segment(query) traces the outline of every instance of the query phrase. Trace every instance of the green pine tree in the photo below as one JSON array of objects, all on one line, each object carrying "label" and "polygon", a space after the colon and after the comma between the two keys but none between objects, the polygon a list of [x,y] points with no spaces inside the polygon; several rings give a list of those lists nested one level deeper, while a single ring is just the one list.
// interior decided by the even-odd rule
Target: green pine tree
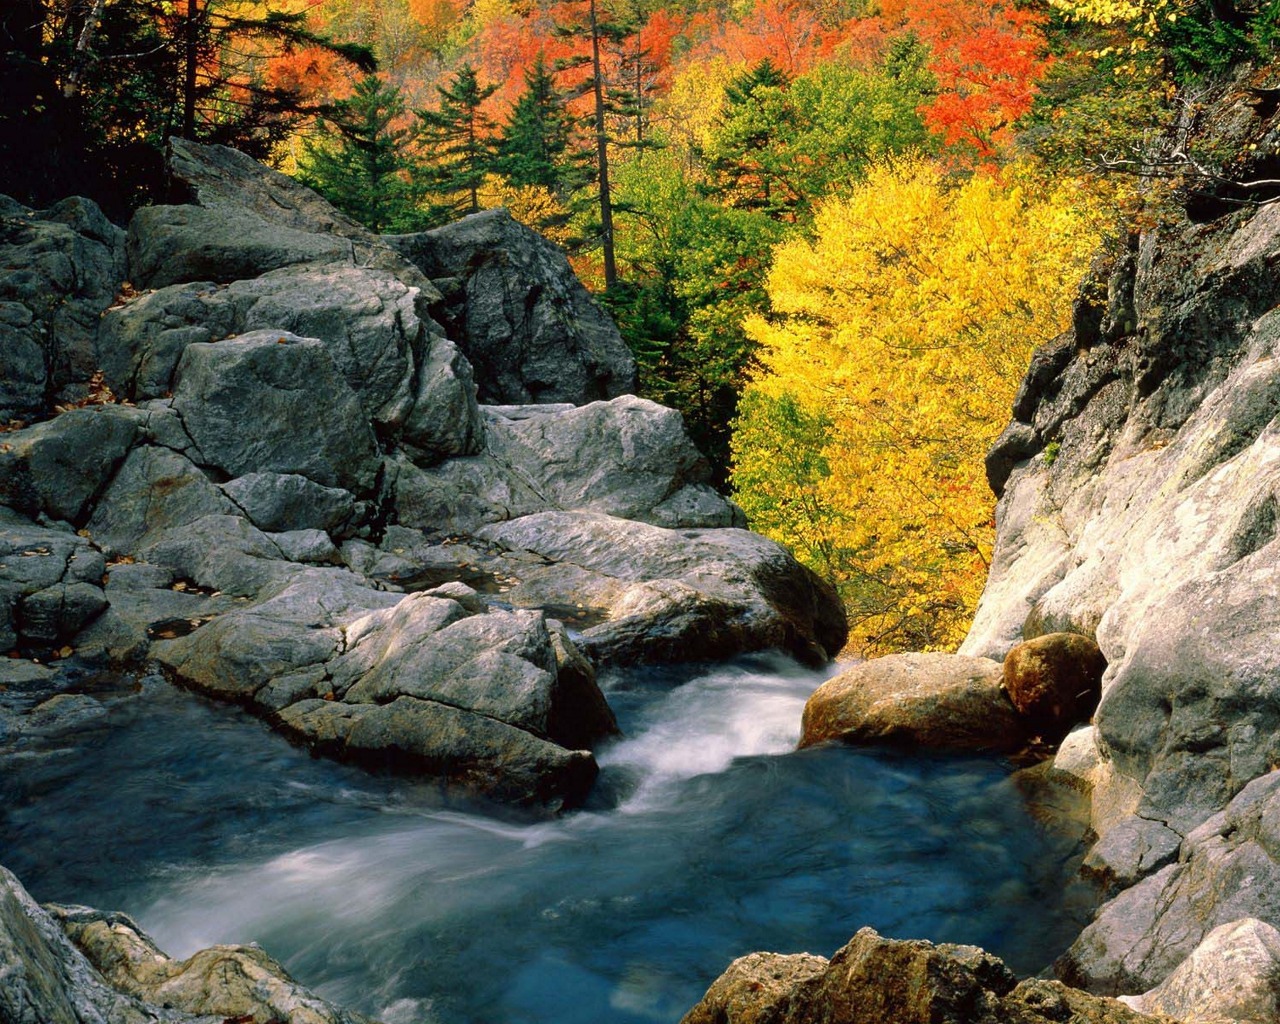
[{"label": "green pine tree", "polygon": [[563,96],[557,88],[551,72],[540,54],[533,65],[525,74],[525,90],[513,108],[499,143],[498,171],[513,184],[519,186],[542,186],[560,193],[571,190],[577,183],[566,156],[572,135],[572,120],[566,111]]},{"label": "green pine tree", "polygon": [[321,122],[316,138],[306,143],[299,177],[341,210],[375,231],[408,231],[427,226],[418,208],[417,191],[412,183],[413,164],[407,150],[414,131],[407,127],[394,127],[394,122],[406,112],[399,89],[370,74],[358,83],[352,96],[333,105]]},{"label": "green pine tree", "polygon": [[446,220],[455,214],[477,212],[480,208],[478,194],[486,175],[495,171],[497,163],[496,125],[481,109],[483,102],[497,90],[497,84],[480,88],[476,69],[469,63],[462,65],[450,86],[435,86],[441,98],[439,111],[418,111],[421,141],[429,160],[422,183],[425,190],[438,197],[432,214],[436,219]]}]

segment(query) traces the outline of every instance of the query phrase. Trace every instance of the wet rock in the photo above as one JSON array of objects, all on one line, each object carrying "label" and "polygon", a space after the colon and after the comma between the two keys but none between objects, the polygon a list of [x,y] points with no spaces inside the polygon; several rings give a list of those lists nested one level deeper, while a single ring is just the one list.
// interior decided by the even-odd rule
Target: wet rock
[{"label": "wet rock", "polygon": [[310,569],[266,590],[257,604],[212,621],[190,635],[155,645],[154,654],[176,680],[207,693],[244,703],[318,751],[378,767],[433,775],[501,800],[541,804],[580,802],[595,777],[595,762],[583,747],[617,731],[587,663],[535,613],[485,610],[466,587],[449,593],[386,594],[364,587],[359,578],[343,571]]},{"label": "wet rock", "polygon": [[895,743],[941,750],[1008,751],[1020,748],[1027,741],[1026,729],[1001,686],[1002,668],[997,662],[954,655],[914,653],[888,656],[857,664],[824,684],[808,700],[803,717],[801,747],[836,739],[853,743]]},{"label": "wet rock", "polygon": [[1120,998],[1128,1005],[1141,1012],[1169,1017],[1187,1024],[1215,1024],[1226,1020],[1243,1024],[1270,1024],[1280,1018],[1280,932],[1270,925],[1251,917],[1216,927],[1177,968],[1159,986],[1140,996]]},{"label": "wet rock", "polygon": [[685,1016],[681,1024],[841,1024],[848,1021],[905,1024],[1142,1024],[1152,1019],[1117,1002],[1070,989],[1056,982],[1033,980],[1020,983],[999,959],[976,947],[885,939],[866,927],[828,961],[805,954],[786,957],[773,954],[754,954],[736,961],[708,991],[702,1002]]},{"label": "wet rock", "polygon": [[635,391],[635,362],[613,323],[580,284],[560,250],[532,231],[515,222],[505,210],[489,210],[429,232],[385,239],[429,278],[459,280],[456,298],[438,307],[437,316],[475,369],[481,402],[501,404],[570,402],[576,404],[611,398]]},{"label": "wet rock", "polygon": [[1096,707],[1101,693],[1101,680],[1107,664],[1094,640],[1075,633],[1049,633],[1015,646],[1004,659],[1003,682],[1012,704],[1027,721],[1029,730],[1048,740],[1057,741],[1074,725],[1088,720]]},{"label": "wet rock", "polygon": [[373,435],[355,394],[338,373],[324,343],[277,331],[257,331],[221,343],[189,345],[179,365],[173,405],[205,463],[233,477],[255,472],[297,473],[325,487],[339,487],[356,492],[369,490],[377,470],[377,455]]},{"label": "wet rock", "polygon": [[38,644],[52,644],[74,634],[100,613],[106,603],[100,586],[105,569],[104,557],[86,540],[70,532],[40,527],[0,506],[0,651],[7,651],[22,641]]},{"label": "wet rock", "polygon": [[108,604],[100,583],[74,582],[59,583],[23,597],[18,603],[17,612],[20,635],[27,641],[38,645],[55,646],[70,640],[106,609]]},{"label": "wet rock", "polygon": [[0,687],[6,691],[15,690],[38,690],[47,685],[55,675],[54,671],[46,666],[26,659],[5,657],[0,659]]},{"label": "wet rock", "polygon": [[0,266],[8,268],[0,280],[0,423],[31,420],[51,414],[55,402],[74,401],[84,396],[96,367],[95,346],[101,313],[111,304],[124,275],[124,237],[89,199],[71,198],[43,211],[31,210],[0,196]]},{"label": "wet rock", "polygon": [[104,980],[120,992],[139,1000],[225,1024],[227,1020],[279,1021],[283,1024],[371,1024],[368,1018],[335,1006],[304,989],[260,947],[223,945],[201,950],[183,961],[168,957],[134,921],[122,913],[106,913],[85,907],[52,905],[47,909]]},{"label": "wet rock", "polygon": [[285,727],[320,752],[384,769],[435,776],[494,799],[517,804],[569,806],[582,802],[598,771],[588,750],[571,751],[503,722],[436,702],[401,695],[385,706],[305,699],[279,712]]},{"label": "wet rock", "polygon": [[8,1024],[150,1024],[156,1022],[183,1024],[192,1020],[189,1016],[149,1006],[108,986],[79,951],[73,946],[52,916],[36,904],[13,874],[0,866],[0,1018]]}]

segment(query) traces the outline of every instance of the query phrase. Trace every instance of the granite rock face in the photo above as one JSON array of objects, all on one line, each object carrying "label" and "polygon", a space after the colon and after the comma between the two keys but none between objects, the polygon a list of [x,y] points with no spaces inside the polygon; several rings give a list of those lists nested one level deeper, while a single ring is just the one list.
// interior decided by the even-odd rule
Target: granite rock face
[{"label": "granite rock face", "polygon": [[438,309],[439,319],[475,368],[481,401],[497,404],[572,402],[576,405],[635,392],[636,364],[614,325],[573,275],[562,252],[499,209],[474,214],[456,223],[425,233],[390,237],[386,240],[424,273],[442,285],[447,297]]},{"label": "granite rock face", "polygon": [[[1256,102],[1266,74],[1257,71],[1207,94],[1187,146],[1240,154],[1222,183],[1191,192],[1098,265],[1075,308],[1071,330],[1036,355],[1014,405],[1012,421],[988,456],[988,475],[1000,498],[992,573],[962,653],[1001,658],[1018,642],[1058,631],[1095,639],[1107,664],[1093,725],[1057,755],[1061,766],[1092,788],[1092,825],[1099,838],[1085,865],[1109,881],[1114,896],[1060,964],[1065,978],[1098,991],[1137,995],[1170,979],[1213,929],[1247,917],[1280,926],[1280,878],[1275,871],[1271,790],[1280,755],[1280,596],[1276,588],[1280,494],[1280,302],[1280,206],[1239,202],[1226,178],[1266,177],[1280,122],[1273,107]],[[1203,963],[1186,969],[1203,977]]]},{"label": "granite rock face", "polygon": [[95,344],[100,316],[112,304],[125,275],[125,236],[87,199],[68,199],[44,211],[34,211],[0,195],[0,265],[7,269],[0,276],[0,424],[38,419],[52,414],[54,403],[76,401],[84,397],[97,366]]},{"label": "granite rock face", "polygon": [[[316,752],[427,776],[506,802],[554,809],[581,801],[597,773],[590,747],[618,730],[594,676],[597,663],[716,658],[773,646],[822,662],[844,642],[844,620],[834,593],[772,543],[740,530],[742,513],[708,486],[708,470],[675,412],[629,395],[635,367],[617,332],[554,248],[498,210],[430,234],[390,240],[373,235],[296,182],[224,148],[173,140],[169,157],[175,204],[140,209],[125,236],[80,200],[39,213],[5,205],[2,244],[34,270],[4,277],[0,320],[23,333],[9,350],[41,368],[13,370],[14,410],[37,420],[0,433],[0,653],[62,653],[117,662],[158,662],[175,682],[245,706]],[[479,407],[476,392],[503,401],[553,403]]]}]

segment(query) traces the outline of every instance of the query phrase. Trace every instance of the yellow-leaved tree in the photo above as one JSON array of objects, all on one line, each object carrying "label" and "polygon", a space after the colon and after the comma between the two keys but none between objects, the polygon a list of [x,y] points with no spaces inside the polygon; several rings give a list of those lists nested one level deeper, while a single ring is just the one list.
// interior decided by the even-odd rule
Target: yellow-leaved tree
[{"label": "yellow-leaved tree", "polygon": [[916,159],[879,166],[852,194],[826,202],[817,212],[813,238],[790,241],[776,248],[768,287],[773,314],[748,320],[747,331],[759,345],[758,368],[743,397],[733,443],[735,495],[756,528],[793,548],[801,559],[835,579],[850,611],[853,645],[865,653],[954,647],[964,636],[984,582],[993,542],[994,499],[984,477],[983,454],[1008,420],[1012,400],[1033,348],[1065,328],[1076,287],[1101,236],[1103,213],[1079,182],[1039,181],[1027,167],[954,180],[930,160]]}]

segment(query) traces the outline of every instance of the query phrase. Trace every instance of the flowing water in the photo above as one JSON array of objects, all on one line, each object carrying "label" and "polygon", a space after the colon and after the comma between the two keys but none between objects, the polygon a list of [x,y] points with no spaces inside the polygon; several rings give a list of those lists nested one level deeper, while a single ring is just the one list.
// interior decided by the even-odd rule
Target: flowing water
[{"label": "flowing water", "polygon": [[603,681],[627,736],[601,751],[602,778],[589,808],[554,820],[532,821],[447,798],[432,784],[375,776],[307,756],[237,710],[213,705],[149,679],[141,699],[119,700],[86,744],[9,760],[0,767],[0,859],[40,898],[128,911],[172,954],[184,956],[210,943],[259,941],[302,981],[332,999],[380,1017],[387,1023],[502,1024],[677,1021],[732,958],[759,949],[830,954],[865,924],[888,935],[980,944],[1026,974],[1040,969],[1065,947],[1081,924],[1064,895],[1063,866],[1073,851],[1029,817],[1006,763],[991,759],[941,759],[834,747],[794,752],[803,702],[823,678],[781,659],[757,658],[709,668],[621,674]]}]

